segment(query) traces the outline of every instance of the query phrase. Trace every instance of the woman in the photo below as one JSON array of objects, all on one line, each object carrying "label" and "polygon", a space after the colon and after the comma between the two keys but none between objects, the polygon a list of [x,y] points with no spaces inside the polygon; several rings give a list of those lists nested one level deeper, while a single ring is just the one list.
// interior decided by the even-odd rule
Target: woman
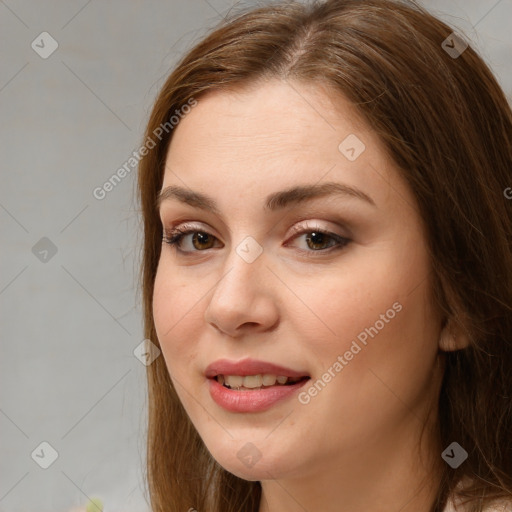
[{"label": "woman", "polygon": [[149,403],[148,478],[153,511],[381,511],[422,512],[512,510],[512,376],[512,205],[505,192],[512,184],[512,113],[504,95],[485,63],[449,27],[415,4],[388,0],[334,0],[307,5],[286,1],[235,15],[200,42],[181,60],[162,88],[149,119],[138,181],[144,225],[143,286],[146,337],[163,352],[148,368]]}]

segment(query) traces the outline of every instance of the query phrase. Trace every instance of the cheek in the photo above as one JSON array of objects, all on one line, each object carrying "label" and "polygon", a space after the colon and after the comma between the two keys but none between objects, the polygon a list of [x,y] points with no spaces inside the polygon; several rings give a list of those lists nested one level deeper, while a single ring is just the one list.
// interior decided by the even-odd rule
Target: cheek
[{"label": "cheek", "polygon": [[[427,290],[420,286],[412,295],[401,294],[401,289],[381,288],[382,294],[375,293],[365,301],[345,301],[343,305],[353,307],[334,311],[328,319],[336,334],[317,339],[308,348],[317,369],[316,379],[306,391],[307,395],[299,397],[302,409],[308,416],[317,418],[319,423],[326,425],[324,436],[329,446],[341,445],[358,450],[385,435],[392,435],[411,415],[410,411],[424,407],[436,391],[436,384],[432,378],[432,372],[437,354],[436,327],[426,303]],[[323,445],[323,441],[316,437],[318,444]],[[424,413],[418,412],[419,418]]]},{"label": "cheek", "polygon": [[158,334],[162,336],[162,342],[171,335],[176,336],[176,332],[185,324],[190,325],[190,317],[197,316],[202,304],[201,300],[205,294],[206,286],[194,273],[193,268],[189,269],[186,267],[180,268],[173,264],[171,257],[163,247],[162,253],[155,277],[153,297],[153,315]]},{"label": "cheek", "polygon": [[381,372],[386,381],[398,389],[420,383],[431,370],[437,353],[437,337],[440,325],[436,314],[430,303],[431,292],[428,277],[428,261],[424,252],[399,250],[396,243],[393,249],[380,250],[366,257],[357,258],[353,265],[345,264],[351,271],[346,273],[340,272],[320,289],[308,296],[312,309],[319,314],[313,325],[317,329],[315,337],[313,327],[305,322],[302,330],[311,333],[308,338],[312,341],[311,347],[321,368],[328,369],[334,365],[341,355],[348,363],[336,375],[343,373],[345,390],[360,395],[360,378],[371,369],[377,374]]},{"label": "cheek", "polygon": [[352,309],[339,312],[337,316],[332,315],[332,323],[336,322],[338,338],[317,348],[323,369],[331,368],[342,357],[341,365],[334,369],[337,376],[333,381],[332,390],[324,397],[329,405],[342,422],[346,411],[358,411],[362,418],[372,418],[382,424],[390,424],[403,413],[404,405],[420,403],[427,394],[434,390],[432,375],[438,351],[437,340],[439,321],[429,305],[429,291],[426,282],[410,294],[410,287],[380,287],[380,294],[376,291],[367,300],[352,301]]},{"label": "cheek", "polygon": [[[180,276],[179,272],[168,270],[168,266],[160,263],[155,279],[153,298],[153,315],[157,336],[171,376],[178,375],[179,369],[189,368],[189,362],[193,360],[195,347],[191,341],[194,337],[194,329],[200,329],[200,304],[201,296],[205,294],[199,289],[196,294]],[[186,336],[181,335],[184,331],[188,332]]]}]

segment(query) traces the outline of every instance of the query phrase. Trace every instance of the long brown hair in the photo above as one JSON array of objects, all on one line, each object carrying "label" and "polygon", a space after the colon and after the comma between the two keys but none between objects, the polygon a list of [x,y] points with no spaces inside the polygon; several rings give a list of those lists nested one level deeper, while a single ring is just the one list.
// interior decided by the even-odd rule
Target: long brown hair
[{"label": "long brown hair", "polygon": [[[330,0],[307,4],[287,1],[233,14],[185,55],[162,87],[151,114],[144,137],[156,144],[141,161],[138,181],[144,228],[143,260],[141,273],[146,337],[159,347],[152,314],[153,287],[161,248],[162,230],[155,203],[162,184],[166,154],[173,131],[168,122],[175,111],[206,93],[252,83],[264,78],[291,79],[326,84],[349,99],[381,138],[415,196],[419,211],[427,229],[427,243],[431,255],[436,301],[446,317],[455,319],[469,335],[469,347],[446,354],[446,366],[439,402],[439,435],[445,448],[456,440],[470,455],[456,470],[446,464],[432,511],[441,511],[460,480],[470,477],[472,483],[463,492],[476,512],[499,497],[512,497],[512,203],[506,192],[512,185],[512,111],[492,72],[470,46],[464,50],[450,38],[448,47],[462,50],[459,56],[451,54],[443,43],[454,31],[415,3],[396,0]],[[210,455],[188,417],[172,385],[163,356],[147,367],[149,407],[147,450],[147,476],[153,512],[183,512],[193,508],[201,512],[258,512],[261,495],[261,483],[242,480],[222,468]]]}]

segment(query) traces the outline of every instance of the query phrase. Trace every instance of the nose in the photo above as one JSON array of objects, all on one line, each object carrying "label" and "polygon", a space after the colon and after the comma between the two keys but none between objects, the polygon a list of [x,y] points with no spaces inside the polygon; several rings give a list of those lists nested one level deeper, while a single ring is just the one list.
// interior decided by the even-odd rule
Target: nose
[{"label": "nose", "polygon": [[239,254],[235,247],[227,260],[218,282],[215,286],[204,315],[205,321],[219,331],[232,337],[239,337],[245,334],[266,331],[273,328],[278,321],[278,313],[276,292],[280,282],[267,266],[267,261],[262,252],[254,261]]}]

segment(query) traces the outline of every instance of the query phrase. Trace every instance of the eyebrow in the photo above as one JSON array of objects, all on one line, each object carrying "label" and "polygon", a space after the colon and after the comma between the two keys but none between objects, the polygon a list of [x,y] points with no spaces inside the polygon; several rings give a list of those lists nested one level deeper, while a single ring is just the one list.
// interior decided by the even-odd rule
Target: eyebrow
[{"label": "eyebrow", "polygon": [[[366,202],[372,206],[376,206],[372,198],[358,188],[335,182],[326,182],[321,184],[297,186],[281,191],[275,192],[266,197],[265,209],[269,211],[276,211],[281,210],[291,205],[294,205],[329,195],[339,195],[349,197],[354,197]],[[194,207],[205,210],[220,216],[220,210],[215,200],[205,194],[175,185],[171,185],[162,189],[157,198],[157,209],[159,209],[163,201],[174,199]]]}]

